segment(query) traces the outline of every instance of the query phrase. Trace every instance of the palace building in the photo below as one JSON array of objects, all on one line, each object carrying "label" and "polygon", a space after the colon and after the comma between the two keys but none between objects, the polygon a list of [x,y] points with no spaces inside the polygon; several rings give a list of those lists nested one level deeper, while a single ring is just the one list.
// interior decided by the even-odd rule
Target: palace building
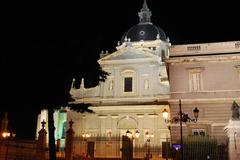
[{"label": "palace building", "polygon": [[[181,99],[182,111],[193,118],[192,110],[197,107],[199,110],[199,115],[196,123],[183,123],[183,136],[194,135],[209,135],[219,137],[227,136],[223,129],[231,118],[231,106],[233,102],[240,103],[240,41],[208,43],[175,45],[170,43],[169,39],[162,29],[158,26],[154,25],[151,20],[151,12],[147,5],[146,0],[144,0],[142,8],[138,14],[139,18],[139,23],[130,28],[127,32],[123,34],[121,40],[116,47],[116,51],[112,53],[101,53],[101,57],[98,62],[104,70],[110,73],[105,82],[94,88],[88,89],[84,88],[84,80],[82,80],[80,89],[72,88],[70,92],[75,100],[73,103],[92,103],[90,108],[96,113],[78,113],[65,108],[55,112],[54,116],[55,120],[55,137],[61,141],[62,148],[64,145],[69,120],[73,120],[76,140],[74,150],[75,155],[81,154],[93,146],[94,157],[119,157],[122,143],[120,139],[122,135],[126,135],[126,132],[130,132],[134,138],[133,146],[141,150],[148,142],[156,156],[161,156],[162,143],[171,140],[172,144],[179,139],[179,123],[169,123],[163,118],[162,113],[164,109],[170,112],[170,117],[173,117],[179,113],[179,99]],[[41,128],[41,121],[47,120],[47,111],[42,111],[38,118],[37,133]],[[134,153],[136,157],[142,157],[141,153]]]}]

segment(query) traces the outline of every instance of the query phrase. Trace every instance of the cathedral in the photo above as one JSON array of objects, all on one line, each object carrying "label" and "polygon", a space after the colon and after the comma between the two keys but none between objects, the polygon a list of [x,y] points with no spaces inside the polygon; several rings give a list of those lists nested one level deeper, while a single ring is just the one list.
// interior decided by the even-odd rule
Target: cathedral
[{"label": "cathedral", "polygon": [[[97,87],[88,89],[84,88],[84,78],[79,89],[72,88],[70,92],[75,101],[71,103],[92,103],[91,108],[95,113],[78,113],[65,108],[55,112],[54,117],[56,130],[55,131],[55,138],[60,141],[61,147],[64,147],[66,135],[66,130],[69,128],[68,123],[71,119],[74,123],[73,128],[75,132],[74,154],[79,155],[87,151],[91,152],[96,157],[121,157],[120,153],[122,146],[121,137],[130,133],[133,138],[133,146],[140,150],[147,144],[152,147],[151,152],[154,152],[156,157],[161,156],[162,143],[170,141],[173,143],[179,139],[179,123],[171,123],[171,118],[179,113],[179,104],[182,108],[182,112],[194,118],[193,109],[197,108],[199,112],[198,117],[195,117],[197,122],[183,124],[183,136],[196,135],[209,135],[218,137],[220,142],[226,134],[223,129],[231,118],[231,106],[233,102],[240,104],[240,41],[174,45],[170,43],[169,39],[161,28],[153,24],[151,20],[151,12],[145,0],[138,14],[139,18],[139,23],[135,25],[123,34],[121,40],[116,47],[116,51],[112,53],[102,52],[98,61],[104,71],[110,73],[107,79]],[[41,128],[41,123],[43,120],[47,121],[47,111],[43,110],[38,118],[37,133]],[[165,111],[169,111],[169,117],[165,120],[162,113]],[[141,152],[136,152],[134,157],[142,157]]]}]

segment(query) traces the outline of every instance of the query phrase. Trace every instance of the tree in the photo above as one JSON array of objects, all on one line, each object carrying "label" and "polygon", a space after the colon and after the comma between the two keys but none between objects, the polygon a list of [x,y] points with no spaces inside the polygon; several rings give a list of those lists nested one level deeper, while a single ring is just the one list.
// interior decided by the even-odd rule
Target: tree
[{"label": "tree", "polygon": [[[102,70],[96,59],[85,57],[85,62],[81,56],[76,56],[72,54],[63,56],[66,49],[61,50],[60,46],[55,48],[51,47],[43,48],[42,45],[36,45],[33,50],[34,56],[1,56],[1,60],[5,59],[1,64],[2,76],[0,85],[2,94],[1,109],[7,111],[11,111],[15,113],[17,111],[23,110],[24,114],[29,115],[29,109],[31,114],[39,112],[42,109],[47,109],[49,113],[48,115],[49,123],[49,147],[51,160],[54,160],[56,156],[55,151],[53,112],[63,106],[68,106],[72,109],[79,112],[92,112],[88,108],[89,104],[68,104],[72,99],[69,93],[72,83],[73,78],[75,79],[74,86],[75,88],[79,88],[81,83],[81,79],[84,78],[87,80],[85,86],[90,87],[94,87],[106,79],[107,73]],[[41,55],[41,53],[63,53],[58,56],[48,56],[45,54]],[[86,70],[86,65],[91,67]]]},{"label": "tree", "polygon": [[[16,55],[9,54],[1,56],[1,66],[0,70],[5,70],[1,79],[4,83],[1,83],[1,91],[5,95],[2,97],[7,103],[0,102],[4,105],[14,106],[11,110],[15,110],[15,106],[24,106],[34,107],[36,112],[42,109],[47,109],[49,113],[49,138],[50,160],[56,160],[55,149],[53,111],[63,106],[68,106],[68,102],[72,100],[69,91],[71,87],[73,78],[75,79],[74,86],[79,89],[82,77],[85,79],[85,87],[89,88],[97,86],[100,82],[106,79],[107,73],[103,71],[97,61],[99,50],[99,42],[96,41],[97,30],[93,23],[87,25],[86,21],[90,22],[96,17],[81,16],[87,14],[81,9],[87,7],[92,8],[92,2],[88,6],[79,2],[76,6],[73,2],[50,1],[46,2],[32,2],[32,6],[26,5],[18,6],[19,10],[14,11],[18,14],[13,14],[11,23],[5,23],[10,26],[6,29],[6,33],[5,41],[9,44],[8,49],[13,49],[11,53],[16,53]],[[80,107],[79,112],[88,111],[88,104],[80,104],[77,106],[70,106],[73,110]],[[16,102],[11,101],[13,96]],[[23,10],[28,14],[24,15]],[[24,54],[28,51],[28,55]],[[14,102],[11,104],[8,102]]]},{"label": "tree", "polygon": [[[100,81],[104,81],[106,79],[107,73],[108,72],[103,71],[96,61],[91,64],[92,66],[95,62],[95,67],[91,68],[90,73],[89,70],[71,70],[70,68],[67,75],[60,75],[64,73],[62,73],[57,76],[54,80],[59,81],[55,83],[57,84],[52,84],[47,87],[52,88],[47,90],[49,93],[40,101],[44,102],[40,105],[42,105],[42,109],[46,109],[48,110],[49,138],[49,148],[50,150],[49,155],[51,160],[55,160],[56,158],[55,140],[54,135],[54,121],[53,116],[54,110],[60,109],[61,107],[66,106],[71,107],[69,108],[78,112],[93,112],[87,108],[92,104],[70,104],[67,102],[72,101],[71,95],[69,93],[72,83],[71,79],[75,78],[74,85],[75,88],[80,88],[81,78],[86,78],[87,80],[86,86],[90,87],[94,87],[98,85]],[[79,67],[82,68],[85,66],[74,66],[77,64],[72,64],[72,65],[77,68]],[[49,73],[45,75],[51,75],[51,73]],[[44,94],[46,92],[41,92]],[[49,80],[52,81],[52,79]]]},{"label": "tree", "polygon": [[[68,74],[69,73],[71,73],[69,77],[67,76],[66,83],[61,84],[66,85],[62,91],[62,95],[58,94],[57,96],[52,94],[51,93],[48,102],[47,100],[46,109],[48,110],[49,130],[49,147],[50,151],[49,154],[51,160],[55,160],[56,158],[55,140],[54,133],[54,128],[55,130],[53,116],[54,110],[59,109],[63,106],[66,106],[71,107],[69,108],[78,112],[93,112],[87,108],[92,104],[83,104],[85,103],[77,104],[70,104],[67,102],[72,101],[71,95],[69,93],[71,87],[72,81],[68,80],[67,81],[68,78],[75,79],[74,84],[74,88],[78,88],[82,85],[80,85],[81,81],[82,78],[86,78],[87,82],[85,85],[89,88],[94,87],[98,85],[100,81],[105,81],[106,77],[108,73],[102,70],[98,63],[96,61],[88,64],[95,67],[90,68],[90,70],[82,70],[84,69],[78,70],[69,70]],[[79,66],[75,64],[73,64],[76,68],[81,67],[79,68],[84,68],[84,66]]]}]

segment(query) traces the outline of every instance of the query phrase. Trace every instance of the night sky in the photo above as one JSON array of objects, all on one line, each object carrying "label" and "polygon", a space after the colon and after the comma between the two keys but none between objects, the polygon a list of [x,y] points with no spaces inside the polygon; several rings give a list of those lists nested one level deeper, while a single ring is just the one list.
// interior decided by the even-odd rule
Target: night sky
[{"label": "night sky", "polygon": [[[0,102],[1,118],[4,111],[9,111],[9,120],[10,129],[16,132],[18,137],[23,138],[34,138],[35,134],[37,116],[40,106],[44,104],[42,99],[46,99],[51,95],[56,95],[56,101],[61,97],[60,93],[69,89],[65,84],[69,84],[70,71],[77,68],[71,63],[78,61],[85,70],[89,70],[92,65],[91,59],[98,60],[101,50],[115,51],[115,46],[122,36],[129,28],[138,23],[138,13],[142,6],[143,0],[84,1],[80,0],[76,1],[57,1],[7,2],[4,4],[5,12],[1,23],[2,29],[2,34],[1,39],[3,40],[1,53],[0,82],[1,101]],[[169,0],[148,0],[148,5],[152,13],[152,22],[163,29],[169,38],[172,44],[197,43],[240,40],[240,22],[238,4],[233,1],[229,1],[210,3],[210,1],[189,1],[183,0],[179,1]]]}]

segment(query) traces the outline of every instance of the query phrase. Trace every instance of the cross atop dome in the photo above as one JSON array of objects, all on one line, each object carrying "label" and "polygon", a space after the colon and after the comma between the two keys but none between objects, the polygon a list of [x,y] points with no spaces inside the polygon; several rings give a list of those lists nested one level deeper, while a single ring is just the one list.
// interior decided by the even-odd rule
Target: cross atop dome
[{"label": "cross atop dome", "polygon": [[139,18],[139,22],[140,24],[143,23],[151,23],[151,18],[152,14],[148,7],[146,0],[144,0],[143,5],[141,10],[138,14]]},{"label": "cross atop dome", "polygon": [[141,10],[142,11],[149,11],[149,10],[146,0],[144,0],[143,7]]},{"label": "cross atop dome", "polygon": [[141,8],[140,12],[138,12],[139,19],[139,23],[130,28],[122,37],[121,39],[121,43],[127,42],[130,37],[131,41],[132,42],[151,41],[158,39],[166,42],[166,35],[164,31],[159,27],[152,24],[151,19],[152,13],[148,7],[147,2],[147,0],[143,0],[142,8]]}]

